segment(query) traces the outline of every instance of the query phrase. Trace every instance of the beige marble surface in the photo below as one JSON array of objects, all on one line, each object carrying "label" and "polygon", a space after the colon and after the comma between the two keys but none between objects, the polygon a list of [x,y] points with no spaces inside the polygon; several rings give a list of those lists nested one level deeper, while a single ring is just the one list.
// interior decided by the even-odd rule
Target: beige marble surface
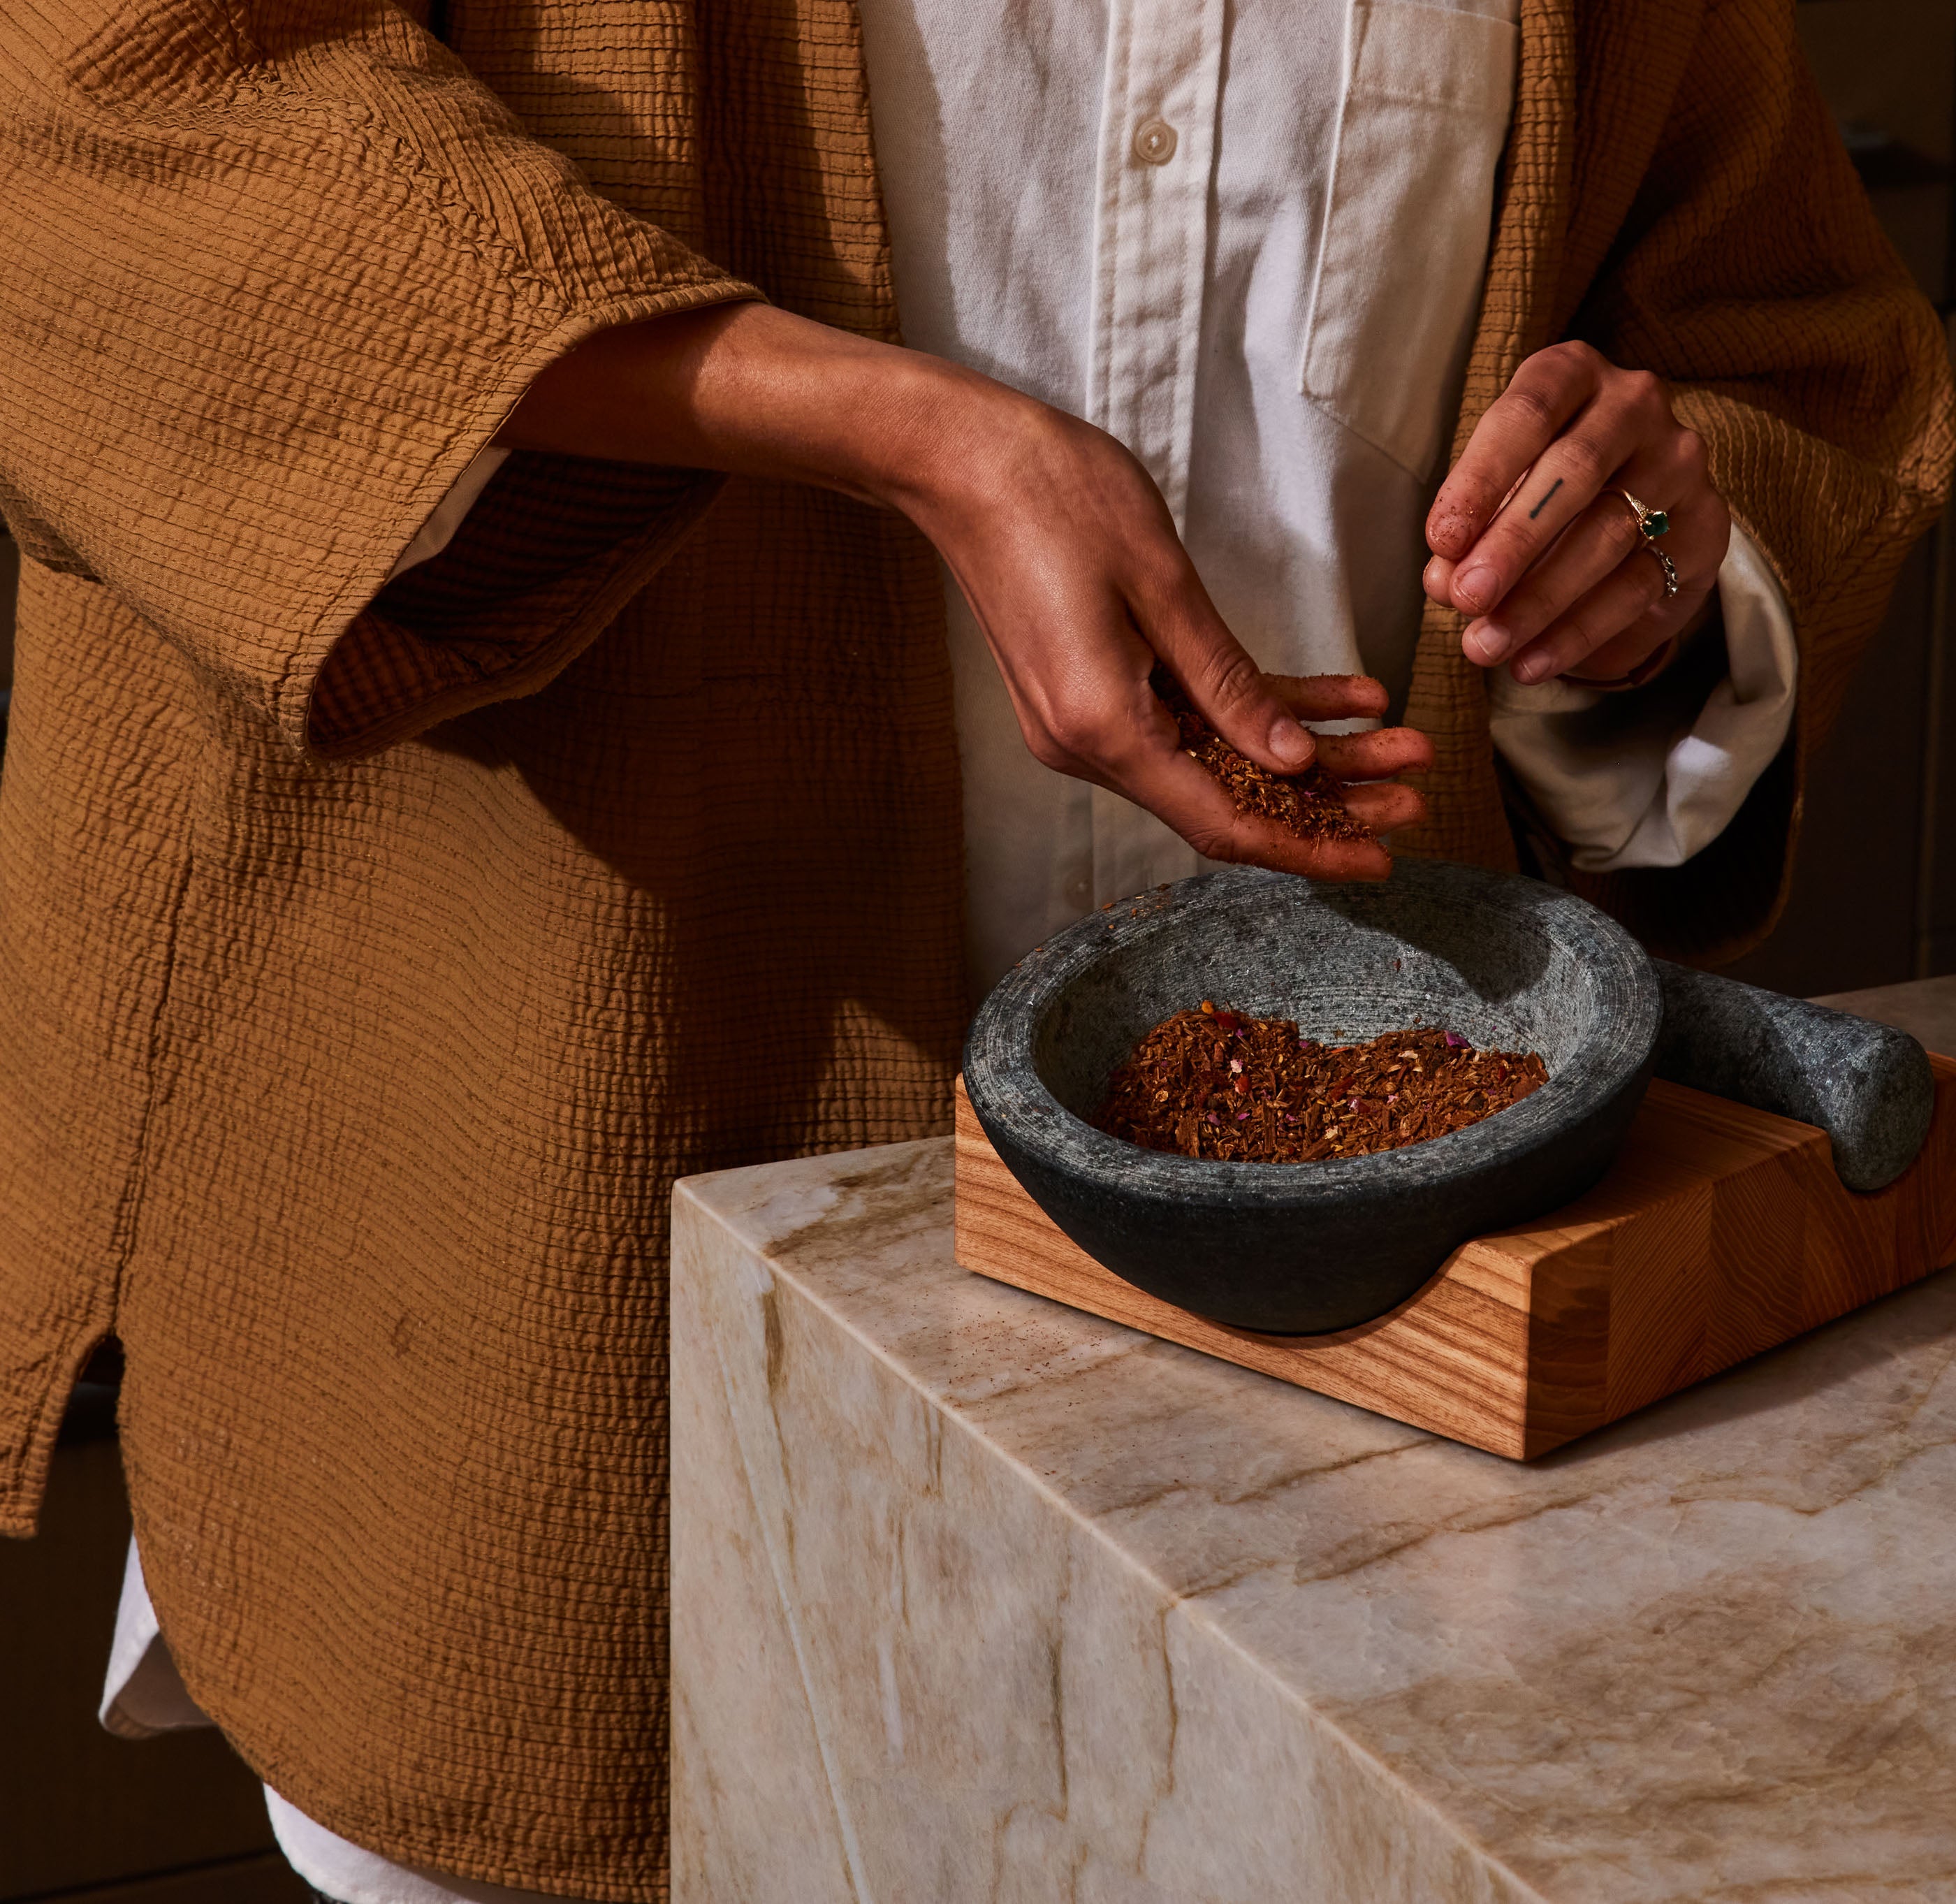
[{"label": "beige marble surface", "polygon": [[1491,1900],[1893,1904],[1956,1896],[1956,1272],[1945,1274],[1547,1459],[1518,1467],[966,1274],[951,1261],[950,1146],[938,1141],[726,1173],[683,1185],[677,1202],[674,1422],[676,1898],[683,1904],[1435,1904]]}]

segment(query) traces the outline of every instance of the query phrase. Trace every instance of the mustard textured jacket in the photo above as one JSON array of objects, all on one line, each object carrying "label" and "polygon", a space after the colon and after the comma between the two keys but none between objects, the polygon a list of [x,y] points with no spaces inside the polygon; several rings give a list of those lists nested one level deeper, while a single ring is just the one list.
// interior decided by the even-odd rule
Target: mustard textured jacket
[{"label": "mustard textured jacket", "polygon": [[[0,504],[26,552],[14,720],[0,816],[0,1526],[30,1532],[70,1378],[106,1331],[126,1346],[122,1441],[149,1585],[185,1681],[259,1773],[314,1818],[391,1857],[514,1886],[635,1903],[667,1895],[665,1228],[675,1174],[941,1131],[963,1021],[957,760],[934,560],[901,523],[825,494],[526,454],[506,464],[447,554],[383,589],[391,563],[542,365],[595,328],[753,293],[872,336],[897,334],[855,17],[849,0],[450,0],[440,41],[387,0],[24,0],[0,11]],[[1951,450],[1943,336],[1878,231],[1803,68],[1784,0],[1523,0],[1520,84],[1462,431],[1531,349],[1568,334],[1674,379],[1733,508],[1775,566],[1803,644],[1798,735],[1724,838],[1685,868],[1605,882],[1599,895],[1664,948],[1708,958],[1741,949],[1774,915],[1797,820],[1799,780],[1910,541],[1942,503]],[[1481,682],[1437,611],[1424,630],[1409,716],[1439,744],[1420,850],[1512,864]]]}]

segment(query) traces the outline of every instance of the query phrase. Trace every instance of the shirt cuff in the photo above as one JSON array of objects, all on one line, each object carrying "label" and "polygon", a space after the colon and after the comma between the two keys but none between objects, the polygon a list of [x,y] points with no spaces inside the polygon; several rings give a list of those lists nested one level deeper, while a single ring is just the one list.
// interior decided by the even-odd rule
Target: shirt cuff
[{"label": "shirt cuff", "polygon": [[1493,743],[1550,829],[1571,848],[1570,865],[1585,873],[1679,866],[1709,844],[1729,823],[1784,742],[1794,713],[1799,661],[1791,616],[1784,595],[1756,544],[1737,525],[1718,582],[1723,643],[1708,630],[1649,686],[1627,693],[1602,693],[1558,680],[1525,688],[1500,669],[1489,676]]}]

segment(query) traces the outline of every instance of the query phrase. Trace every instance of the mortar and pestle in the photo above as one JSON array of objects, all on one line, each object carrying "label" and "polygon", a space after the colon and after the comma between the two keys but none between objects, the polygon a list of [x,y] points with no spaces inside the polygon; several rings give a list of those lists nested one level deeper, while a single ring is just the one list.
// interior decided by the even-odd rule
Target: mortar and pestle
[{"label": "mortar and pestle", "polygon": [[[1574,895],[1531,880],[1441,862],[1402,860],[1381,885],[1327,886],[1242,868],[1202,876],[1090,914],[1030,954],[991,993],[973,1023],[964,1056],[965,1085],[985,1135],[1024,1189],[1065,1234],[1103,1266],[1147,1293],[1208,1319],[1258,1333],[1305,1335],[1348,1328],[1387,1313],[1418,1289],[1468,1238],[1529,1221],[1573,1201],[1607,1171],[1652,1075],[1825,1129],[1843,1185],[1870,1192],[1899,1177],[1923,1147],[1933,1107],[1934,1079],[1922,1047],[1900,1030],[1650,958],[1619,925]],[[1540,1053],[1549,1081],[1519,1103],[1462,1130],[1392,1151],[1302,1164],[1226,1163],[1147,1150],[1106,1135],[1091,1124],[1112,1071],[1151,1026],[1207,996],[1254,1015],[1295,1019],[1305,1037],[1346,1044],[1417,1024],[1445,1027],[1479,1047]]]}]

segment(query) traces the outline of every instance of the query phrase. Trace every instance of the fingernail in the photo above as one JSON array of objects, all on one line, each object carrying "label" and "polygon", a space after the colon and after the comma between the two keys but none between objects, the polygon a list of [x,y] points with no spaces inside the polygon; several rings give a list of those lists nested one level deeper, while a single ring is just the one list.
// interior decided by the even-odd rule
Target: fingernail
[{"label": "fingernail", "polygon": [[1469,658],[1485,667],[1497,665],[1506,656],[1513,643],[1510,631],[1491,621],[1483,620],[1472,624],[1462,635],[1462,647]]},{"label": "fingernail", "polygon": [[1522,685],[1535,685],[1550,673],[1550,665],[1547,658],[1541,655],[1529,655],[1516,661],[1511,671],[1513,677]]},{"label": "fingernail", "polygon": [[1473,608],[1488,607],[1496,598],[1499,584],[1499,573],[1488,564],[1477,564],[1461,572],[1455,579],[1454,590],[1456,598]]},{"label": "fingernail", "polygon": [[1272,751],[1289,770],[1296,772],[1309,765],[1314,756],[1315,744],[1313,737],[1295,719],[1287,715],[1280,715],[1273,722],[1268,737]]}]

